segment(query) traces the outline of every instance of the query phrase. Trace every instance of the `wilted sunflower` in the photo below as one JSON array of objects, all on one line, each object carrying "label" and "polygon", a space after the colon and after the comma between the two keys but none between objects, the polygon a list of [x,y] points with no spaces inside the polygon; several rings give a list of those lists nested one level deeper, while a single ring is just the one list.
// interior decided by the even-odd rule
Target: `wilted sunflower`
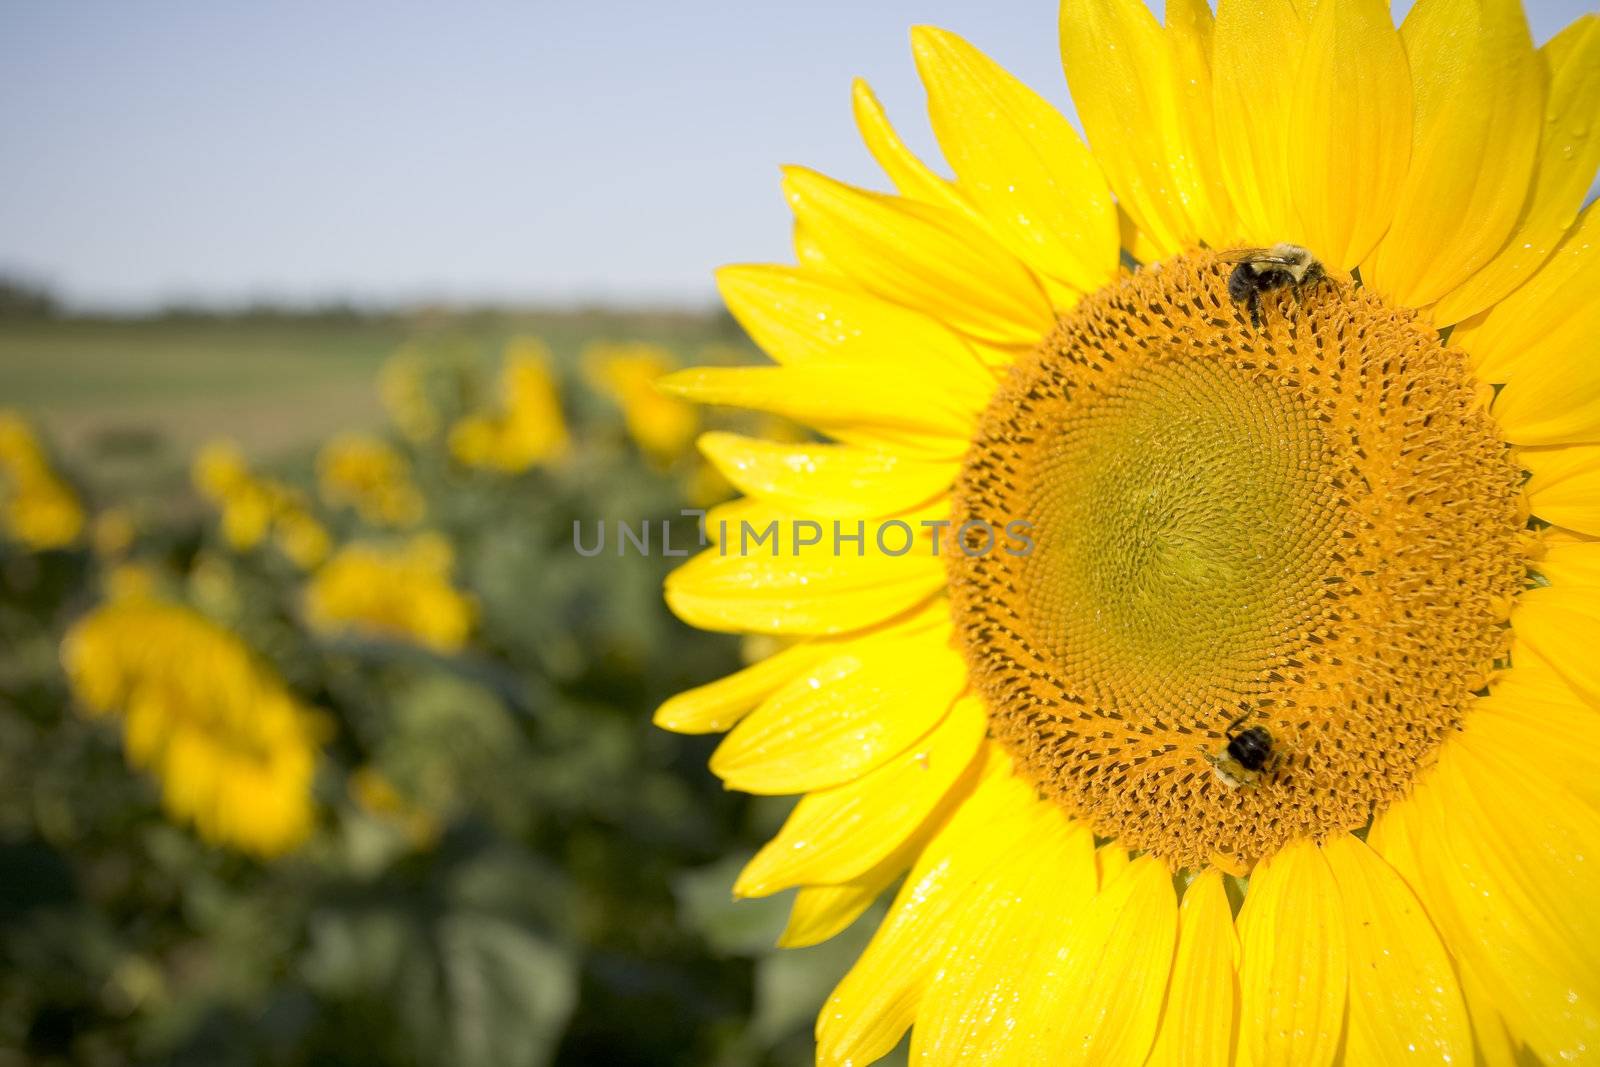
[{"label": "wilted sunflower", "polygon": [[[1067,77],[1092,153],[1059,113],[963,40],[932,28],[912,34],[935,133],[956,178],[944,179],[906,151],[866,86],[855,86],[855,118],[898,193],[868,193],[799,168],[785,174],[800,266],[736,266],[719,275],[728,306],[779,367],[683,371],[665,382],[678,395],[792,416],[840,442],[796,445],[709,434],[702,446],[746,495],[709,524],[722,542],[670,576],[666,598],[692,624],[792,638],[777,656],[668,702],[657,721],[685,733],[731,729],[711,765],[731,788],[806,796],[735,886],[745,896],[798,887],[786,944],[829,938],[904,875],[886,919],[817,1022],[820,1062],[865,1064],[910,1036],[916,1062],[1282,1064],[1588,1060],[1600,1050],[1600,416],[1600,211],[1579,211],[1600,160],[1600,19],[1587,15],[1537,51],[1516,0],[1420,0],[1397,32],[1382,0],[1221,0],[1169,0],[1164,26],[1137,0],[1067,0],[1060,22]],[[1326,274],[1262,293],[1259,324],[1228,288],[1238,248],[1308,248]],[[780,551],[732,544],[743,520],[762,531],[779,520]],[[1030,543],[985,534],[1019,519]],[[906,553],[899,522],[927,536]]]}]

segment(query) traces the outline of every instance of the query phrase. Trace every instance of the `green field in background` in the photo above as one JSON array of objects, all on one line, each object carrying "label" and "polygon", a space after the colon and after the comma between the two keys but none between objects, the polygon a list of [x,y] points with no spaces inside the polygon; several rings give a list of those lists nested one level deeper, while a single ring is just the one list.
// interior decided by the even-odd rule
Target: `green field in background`
[{"label": "green field in background", "polygon": [[447,339],[492,360],[509,337],[527,334],[545,339],[561,364],[571,369],[585,344],[595,341],[650,341],[673,347],[687,363],[704,346],[741,342],[739,331],[724,315],[593,311],[494,313],[421,312],[389,316],[183,316],[140,319],[42,319],[0,322],[0,407],[18,407],[39,423],[66,460],[83,473],[95,494],[159,493],[181,483],[195,448],[221,436],[235,439],[254,460],[269,464],[297,461],[334,432],[375,427],[384,418],[375,380],[385,360],[406,342]]}]

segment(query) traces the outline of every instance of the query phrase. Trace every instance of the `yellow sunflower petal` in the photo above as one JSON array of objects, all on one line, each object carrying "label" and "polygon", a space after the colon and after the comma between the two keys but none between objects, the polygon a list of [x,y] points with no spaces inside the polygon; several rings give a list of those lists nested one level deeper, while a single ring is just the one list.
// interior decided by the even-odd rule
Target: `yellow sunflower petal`
[{"label": "yellow sunflower petal", "polygon": [[[664,592],[669,606],[682,620],[702,629],[787,634],[836,634],[865,628],[915,608],[945,585],[943,562],[924,554],[920,546],[912,554],[896,557],[871,553],[816,557],[772,556],[722,554],[718,548],[708,549],[668,575]],[[845,527],[845,536],[853,536],[859,531]],[[781,524],[777,536],[788,537]]]},{"label": "yellow sunflower petal", "polygon": [[[1487,754],[1502,753],[1506,759],[1522,765],[1543,767],[1549,775],[1600,812],[1600,717],[1563,684],[1554,692],[1541,692],[1516,682],[1521,665],[1512,671],[1509,679],[1476,703],[1459,740],[1474,751]],[[1553,751],[1563,754],[1559,759],[1550,758]]]},{"label": "yellow sunflower petal", "polygon": [[[972,399],[933,383],[906,377],[904,372],[845,364],[807,363],[781,367],[701,367],[678,371],[657,380],[657,389],[701,403],[739,407],[785,416],[847,442],[907,451],[929,457],[960,457],[966,446],[976,416]],[[840,380],[849,380],[850,389],[839,389]]]},{"label": "yellow sunflower petal", "polygon": [[782,948],[806,947],[826,941],[851,925],[910,865],[913,851],[925,844],[921,837],[928,830],[920,830],[897,850],[869,871],[841,884],[803,887],[796,893],[788,922],[777,943]]},{"label": "yellow sunflower petal", "polygon": [[1401,877],[1364,843],[1351,835],[1335,835],[1323,843],[1322,853],[1336,881],[1343,906],[1349,973],[1348,1013],[1345,1055],[1349,1063],[1435,1062],[1468,1063],[1473,1045],[1469,1021],[1451,962],[1423,906]]},{"label": "yellow sunflower petal", "polygon": [[1032,822],[1022,837],[1026,846],[986,872],[973,890],[951,933],[947,955],[933,975],[917,1014],[910,1056],[912,1063],[961,1065],[979,1060],[1006,1062],[1039,1051],[1044,1041],[1038,1004],[1062,1002],[1050,976],[1059,969],[1059,955],[1067,949],[1073,925],[1088,908],[1094,892],[1091,836],[1087,828],[1068,822],[1054,805],[1034,802],[1028,815]]},{"label": "yellow sunflower petal", "polygon": [[903,752],[943,717],[965,684],[965,662],[947,643],[948,633],[936,631],[926,635],[864,639],[793,680],[740,722],[712,755],[711,768],[729,787],[759,794],[787,794],[831,787],[852,781]]},{"label": "yellow sunflower petal", "polygon": [[949,489],[959,466],[953,462],[919,461],[889,453],[846,446],[813,443],[785,444],[723,432],[704,433],[697,444],[710,461],[740,492],[765,499],[784,509],[803,514],[845,518],[888,515],[911,510]]},{"label": "yellow sunflower petal", "polygon": [[1518,456],[1522,466],[1532,474],[1526,488],[1533,514],[1553,524],[1591,535],[1600,535],[1600,445],[1580,445],[1557,448],[1520,450]]},{"label": "yellow sunflower petal", "polygon": [[1587,695],[1534,650],[1519,634],[1512,647],[1513,669],[1499,675],[1492,680],[1492,688],[1486,699],[1505,693],[1515,692],[1520,697],[1546,703],[1566,703],[1575,700],[1587,707],[1600,708],[1600,702]]},{"label": "yellow sunflower petal", "polygon": [[1012,775],[1009,758],[993,743],[984,744],[984,762],[977,785],[924,850],[871,943],[833,993],[818,1018],[816,1032],[818,1065],[866,1064],[888,1053],[912,1024],[924,992],[945,957],[951,940],[960,934],[960,920],[985,883],[1006,867],[1012,853],[1027,855],[1028,834],[1038,827],[1041,808],[1060,816]]},{"label": "yellow sunflower petal", "polygon": [[1129,854],[1126,848],[1115,841],[1111,841],[1099,847],[1095,854],[1098,885],[1103,888],[1107,886],[1120,875],[1130,862]]},{"label": "yellow sunflower petal", "polygon": [[875,94],[863,79],[856,78],[852,86],[852,107],[858,129],[870,153],[902,196],[942,206],[976,218],[976,214],[952,183],[936,174],[911,152],[895,132]]},{"label": "yellow sunflower petal", "polygon": [[846,282],[800,269],[767,265],[735,265],[717,271],[718,286],[728,308],[753,339],[772,358],[782,364],[813,362],[879,367],[934,380],[956,391],[971,395],[980,406],[995,386],[993,377],[967,342],[929,316],[874,297]]},{"label": "yellow sunflower petal", "polygon": [[870,883],[863,879],[836,886],[803,887],[796,893],[788,922],[777,943],[780,948],[804,948],[827,941],[853,924],[873,903],[901,872],[885,869],[886,873],[880,883]]},{"label": "yellow sunflower petal", "polygon": [[792,241],[797,262],[801,269],[815,275],[842,279],[847,277],[836,265],[830,262],[814,235],[802,224],[798,221],[793,226]]},{"label": "yellow sunflower petal", "polygon": [[1549,74],[1549,89],[1532,188],[1517,227],[1496,256],[1465,283],[1439,301],[1432,315],[1438,325],[1458,322],[1489,307],[1527,280],[1548,256],[1576,219],[1600,163],[1600,16],[1591,14],[1580,17],[1544,46],[1540,54]]},{"label": "yellow sunflower petal", "polygon": [[1048,277],[1079,292],[1094,291],[1116,275],[1120,255],[1116,209],[1096,162],[1066,120],[1048,103],[956,34],[929,27],[917,27],[911,36],[918,70],[928,95],[930,115],[935,134],[960,183],[1011,250]]},{"label": "yellow sunflower petal", "polygon": [[869,870],[840,884],[803,887],[796,893],[787,925],[778,941],[778,947],[792,948],[809,946],[827,940],[851,925],[891,885],[902,876],[922,852],[927,843],[948,821],[950,813],[965,801],[982,774],[983,766],[975,766],[945,798],[931,816],[896,848]]},{"label": "yellow sunflower petal", "polygon": [[1577,540],[1571,541],[1558,541],[1547,538],[1544,555],[1536,563],[1537,569],[1555,585],[1575,585],[1600,590],[1600,541]]},{"label": "yellow sunflower petal", "polygon": [[1146,853],[1130,863],[1106,885],[1074,927],[1056,982],[1046,982],[1032,1003],[1044,1026],[1040,1063],[1089,1065],[1143,1062],[1154,1039],[1171,969],[1178,924],[1178,908],[1170,873],[1161,861]]},{"label": "yellow sunflower petal", "polygon": [[1400,305],[1417,307],[1437,301],[1491,260],[1514,229],[1529,190],[1544,109],[1544,70],[1533,47],[1519,0],[1418,0],[1400,29],[1412,75],[1415,122],[1410,167],[1398,198],[1392,227],[1361,269],[1363,282]]},{"label": "yellow sunflower petal", "polygon": [[[1423,903],[1443,939],[1449,940],[1443,925],[1444,913],[1437,898],[1430,896],[1429,880],[1424,878],[1413,842],[1416,836],[1421,807],[1413,798],[1408,798],[1376,815],[1367,837],[1368,847],[1379,854],[1400,876]],[[1515,1058],[1503,1018],[1484,984],[1477,978],[1469,960],[1456,955],[1453,960],[1474,1036],[1475,1063],[1483,1065],[1512,1064]]]},{"label": "yellow sunflower petal", "polygon": [[1239,950],[1233,919],[1219,869],[1211,868],[1201,873],[1186,889],[1179,914],[1179,927],[1171,980],[1150,1061],[1150,1067],[1207,1067],[1234,1062],[1235,1016],[1238,1006],[1238,970]]},{"label": "yellow sunflower petal", "polygon": [[1119,202],[1151,247],[1136,259],[1160,259],[1193,245],[1199,236],[1171,170],[1171,160],[1181,153],[1186,140],[1178,111],[1178,76],[1167,38],[1143,0],[1064,0],[1060,9],[1061,48],[1069,89],[1093,152]]},{"label": "yellow sunflower petal", "polygon": [[[1509,440],[1524,445],[1600,443],[1600,361],[1593,358],[1593,342],[1600,325],[1600,304],[1592,297],[1600,288],[1600,211],[1590,207],[1580,224],[1533,279],[1497,306],[1483,319],[1486,330],[1497,320],[1522,346],[1503,354],[1492,350],[1493,366],[1485,366],[1482,377],[1507,383],[1494,400],[1493,412]],[[1470,334],[1460,342],[1476,356],[1485,339]],[[1512,326],[1504,318],[1521,313],[1541,316]]]},{"label": "yellow sunflower petal", "polygon": [[1288,151],[1294,95],[1299,91],[1298,79],[1261,76],[1302,54],[1310,28],[1292,3],[1281,0],[1219,0],[1215,25],[1212,76],[1215,127],[1222,172],[1240,221],[1241,237],[1251,244],[1268,245],[1296,237],[1300,224],[1292,203],[1292,181],[1288,172]]},{"label": "yellow sunflower petal", "polygon": [[1594,863],[1600,852],[1600,817],[1534,767],[1518,766],[1453,743],[1444,747],[1435,770],[1412,794],[1418,810],[1411,838],[1429,907],[1452,954],[1463,960],[1487,987],[1515,1037],[1550,1062],[1571,1062],[1600,1045],[1600,913],[1593,907]]},{"label": "yellow sunflower petal", "polygon": [[1332,1063],[1340,1043],[1348,978],[1346,920],[1333,876],[1317,845],[1305,839],[1291,843],[1255,868],[1238,921],[1241,950],[1240,1052],[1258,1067],[1275,1064],[1314,1065]]},{"label": "yellow sunflower petal", "polygon": [[982,706],[972,698],[955,701],[948,715],[922,738],[880,766],[842,785],[809,793],[796,806],[777,835],[752,858],[735,882],[734,893],[743,897],[765,896],[797,885],[842,883],[863,875],[885,860],[931,815],[973,762],[987,725]]},{"label": "yellow sunflower petal", "polygon": [[729,729],[760,702],[804,671],[815,665],[834,649],[819,642],[804,642],[783,650],[742,670],[713,682],[676,694],[661,705],[654,717],[655,725],[678,733],[693,734],[725,731]]},{"label": "yellow sunflower petal", "polygon": [[1502,384],[1521,377],[1562,379],[1566,375],[1583,372],[1585,360],[1583,343],[1593,336],[1595,325],[1593,293],[1600,284],[1600,211],[1592,206],[1584,211],[1575,227],[1527,283],[1486,312],[1454,327],[1449,346],[1462,348],[1469,356],[1480,379]]},{"label": "yellow sunflower petal", "polygon": [[1230,198],[1220,157],[1220,149],[1215,124],[1211,62],[1213,50],[1214,16],[1207,0],[1168,0],[1166,11],[1166,32],[1173,61],[1177,93],[1176,106],[1183,148],[1169,160],[1174,184],[1202,238],[1214,247],[1239,236],[1240,226]]},{"label": "yellow sunflower petal", "polygon": [[1151,263],[1161,258],[1164,253],[1162,247],[1150,239],[1139,227],[1136,221],[1119,206],[1119,227],[1120,241],[1123,248],[1138,264]]},{"label": "yellow sunflower petal", "polygon": [[1054,326],[1054,311],[1033,272],[993,238],[959,213],[924,203],[860,190],[803,168],[786,168],[783,187],[793,212],[828,260],[870,293],[942,319],[952,327],[980,339],[1017,346],[1033,345]]},{"label": "yellow sunflower petal", "polygon": [[1519,643],[1524,643],[1547,665],[1591,701],[1600,701],[1600,660],[1593,653],[1600,640],[1600,599],[1593,590],[1566,586],[1552,586],[1529,590],[1519,598],[1512,617],[1512,623]]},{"label": "yellow sunflower petal", "polygon": [[1509,1032],[1493,996],[1471,966],[1462,963],[1459,967],[1459,981],[1464,1001],[1471,1018],[1475,1052],[1474,1063],[1488,1067],[1496,1065],[1522,1065],[1537,1067],[1536,1063],[1521,1055]]},{"label": "yellow sunflower petal", "polygon": [[1300,240],[1330,266],[1345,272],[1360,263],[1388,229],[1410,159],[1412,135],[1411,85],[1405,52],[1390,19],[1387,0],[1325,0],[1317,5],[1292,93],[1287,153],[1293,173],[1289,185],[1301,225]]}]

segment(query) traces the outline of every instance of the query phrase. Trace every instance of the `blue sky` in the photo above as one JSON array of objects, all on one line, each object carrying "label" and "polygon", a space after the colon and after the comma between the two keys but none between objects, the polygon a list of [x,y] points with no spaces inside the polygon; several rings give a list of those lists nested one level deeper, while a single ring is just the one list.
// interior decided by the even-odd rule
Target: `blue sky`
[{"label": "blue sky", "polygon": [[[849,79],[867,76],[916,148],[932,150],[906,36],[909,25],[926,21],[961,32],[1059,103],[1067,96],[1056,53],[1054,0],[979,5],[948,0],[819,0],[806,4],[713,0],[438,4],[192,1],[102,4],[9,0],[0,6],[0,137],[6,165],[0,203],[0,266],[44,278],[77,303],[129,307],[175,298],[227,301],[254,298],[605,300],[699,305],[712,301],[711,269],[722,262],[787,258],[789,221],[777,189],[777,164],[798,161],[865,184],[878,181],[849,119]],[[1539,41],[1600,0],[1526,0]]]}]

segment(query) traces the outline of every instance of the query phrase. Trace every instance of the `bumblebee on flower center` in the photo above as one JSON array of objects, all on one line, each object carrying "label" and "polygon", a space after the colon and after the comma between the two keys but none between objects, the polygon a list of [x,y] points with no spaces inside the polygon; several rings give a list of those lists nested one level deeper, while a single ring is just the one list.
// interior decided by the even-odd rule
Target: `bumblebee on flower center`
[{"label": "bumblebee on flower center", "polygon": [[1158,855],[1175,869],[1217,865],[1242,873],[1290,841],[1358,828],[1408,789],[1508,651],[1507,614],[1528,573],[1521,473],[1462,357],[1405,312],[1346,280],[1266,290],[1249,309],[1229,296],[1230,261],[1199,250],[1132,274],[1076,305],[994,394],[955,484],[955,520],[1017,514],[1033,522],[1038,549],[1027,557],[946,555],[957,636],[996,735],[1035,786],[1106,836]]}]

